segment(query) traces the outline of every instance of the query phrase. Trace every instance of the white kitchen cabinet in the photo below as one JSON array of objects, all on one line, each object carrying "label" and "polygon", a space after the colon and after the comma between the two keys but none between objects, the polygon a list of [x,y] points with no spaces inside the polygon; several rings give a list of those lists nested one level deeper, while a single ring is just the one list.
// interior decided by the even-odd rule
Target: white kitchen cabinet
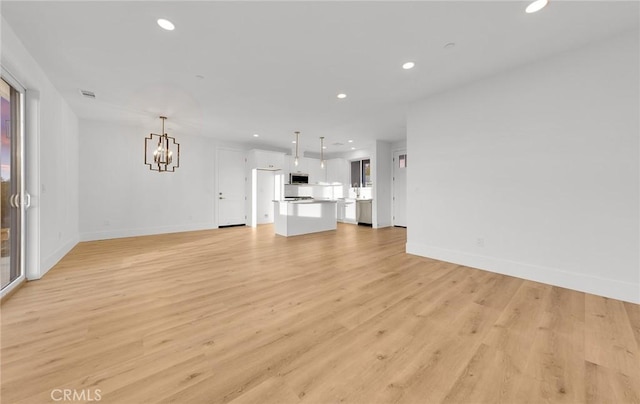
[{"label": "white kitchen cabinet", "polygon": [[346,209],[345,201],[341,200],[340,199],[337,203],[337,221],[340,222],[344,222],[345,214],[345,207]]},{"label": "white kitchen cabinet", "polygon": [[307,157],[299,157],[299,162],[298,166],[294,166],[294,156],[287,155],[285,158],[286,162],[285,177],[288,181],[289,173],[304,173],[309,175],[309,183],[314,184],[327,181],[327,161],[325,161],[325,168],[321,168],[319,159]]},{"label": "white kitchen cabinet", "polygon": [[288,165],[288,173],[303,173],[308,174],[307,167],[307,162],[305,158],[300,156],[299,159],[298,166],[295,166],[294,161],[295,160],[294,156],[288,155],[287,154],[286,158]]},{"label": "white kitchen cabinet", "polygon": [[356,204],[355,200],[351,199],[345,199],[340,201],[338,207],[342,209],[342,212],[339,212],[339,215],[342,214],[340,221],[346,223],[350,223],[354,224],[357,223],[356,218]]},{"label": "white kitchen cabinet", "polygon": [[348,184],[348,169],[349,167],[346,160],[339,158],[331,159],[325,161],[326,169],[326,181],[329,183],[335,183]]},{"label": "white kitchen cabinet", "polygon": [[279,170],[285,168],[285,157],[284,153],[280,152],[276,152],[261,150],[253,149],[248,154],[248,167],[251,169],[255,168],[273,170]]},{"label": "white kitchen cabinet", "polygon": [[334,159],[330,159],[325,161],[326,169],[325,167],[326,175],[326,182],[330,184],[335,184],[337,183],[342,184],[342,188],[334,190],[334,195],[336,198],[340,198],[348,196],[349,172],[349,165],[346,159],[336,158]]},{"label": "white kitchen cabinet", "polygon": [[306,162],[307,172],[309,175],[309,183],[313,184],[317,184],[319,182],[326,182],[326,169],[321,168],[320,163],[320,159],[312,158],[305,157]]},{"label": "white kitchen cabinet", "polygon": [[274,201],[274,226],[276,234],[287,237],[325,231],[336,230],[337,226],[336,219],[336,201],[321,201]]}]

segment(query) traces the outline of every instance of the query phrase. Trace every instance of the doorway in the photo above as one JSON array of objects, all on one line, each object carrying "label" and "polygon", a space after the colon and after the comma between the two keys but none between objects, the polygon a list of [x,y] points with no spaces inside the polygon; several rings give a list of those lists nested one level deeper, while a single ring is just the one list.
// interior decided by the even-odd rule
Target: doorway
[{"label": "doorway", "polygon": [[15,285],[25,279],[24,274],[23,248],[24,242],[24,212],[30,203],[30,196],[24,192],[24,185],[22,180],[24,175],[24,134],[23,130],[24,90],[5,75],[3,70],[3,75],[0,79],[0,195],[0,279],[1,289],[3,294]]},{"label": "doorway", "polygon": [[406,185],[407,155],[406,150],[398,150],[394,152],[393,161],[393,226],[406,227]]},{"label": "doorway", "polygon": [[219,148],[217,151],[217,175],[218,179],[217,206],[217,211],[218,227],[246,225],[245,200],[245,155],[244,151],[239,150]]},{"label": "doorway", "polygon": [[268,224],[274,222],[274,204],[273,202],[280,193],[275,191],[281,189],[280,180],[281,176],[277,176],[275,170],[252,169],[251,212],[251,220],[250,226],[255,227],[261,224]]}]

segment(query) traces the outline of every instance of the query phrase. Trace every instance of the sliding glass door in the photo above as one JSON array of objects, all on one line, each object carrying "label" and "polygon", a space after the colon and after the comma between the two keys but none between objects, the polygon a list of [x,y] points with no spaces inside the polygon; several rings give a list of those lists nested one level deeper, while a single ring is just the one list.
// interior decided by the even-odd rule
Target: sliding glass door
[{"label": "sliding glass door", "polygon": [[25,194],[22,180],[24,172],[23,131],[23,91],[17,90],[17,86],[13,86],[3,77],[0,81],[0,114],[1,118],[0,149],[0,183],[1,187],[0,200],[0,283],[3,291],[17,281],[24,279],[22,257],[22,248],[24,237],[24,211],[30,202],[29,197]]}]

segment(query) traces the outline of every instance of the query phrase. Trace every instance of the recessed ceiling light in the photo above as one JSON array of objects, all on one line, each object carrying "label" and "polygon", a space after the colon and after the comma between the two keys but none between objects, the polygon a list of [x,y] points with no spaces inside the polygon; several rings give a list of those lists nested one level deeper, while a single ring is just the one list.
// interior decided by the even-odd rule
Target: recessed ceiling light
[{"label": "recessed ceiling light", "polygon": [[296,141],[294,140],[293,139],[292,144],[296,144]]},{"label": "recessed ceiling light", "polygon": [[444,49],[451,49],[455,47],[456,45],[455,43],[451,42],[448,43],[444,45]]},{"label": "recessed ceiling light", "polygon": [[173,23],[168,20],[164,19],[158,19],[157,22],[158,25],[162,28],[166,30],[171,31],[175,29],[175,27]]},{"label": "recessed ceiling light", "polygon": [[411,69],[415,67],[415,63],[413,62],[407,62],[402,65],[403,70],[404,69],[407,70]]},{"label": "recessed ceiling light", "polygon": [[348,143],[353,143],[353,140],[348,140]]},{"label": "recessed ceiling light", "polygon": [[347,94],[341,93],[337,95],[337,98],[342,99],[346,98],[348,96],[346,95]]},{"label": "recessed ceiling light", "polygon": [[539,11],[543,8],[548,4],[548,0],[535,0],[526,7],[525,12],[528,13],[534,13]]},{"label": "recessed ceiling light", "polygon": [[256,133],[257,134],[253,134],[253,137],[259,137],[260,135]]},{"label": "recessed ceiling light", "polygon": [[351,147],[351,150],[355,150],[355,147]]},{"label": "recessed ceiling light", "polygon": [[327,146],[323,146],[322,149],[327,149]]}]

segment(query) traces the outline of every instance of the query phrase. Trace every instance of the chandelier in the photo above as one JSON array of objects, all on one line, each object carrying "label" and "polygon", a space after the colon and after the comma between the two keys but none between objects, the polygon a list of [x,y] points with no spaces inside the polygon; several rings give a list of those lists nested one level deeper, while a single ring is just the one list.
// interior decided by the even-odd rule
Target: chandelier
[{"label": "chandelier", "polygon": [[[180,145],[176,142],[174,137],[170,137],[165,131],[165,123],[166,117],[162,116],[158,117],[162,120],[162,131],[160,135],[152,133],[145,140],[145,165],[149,166],[150,170],[161,172],[173,172],[179,167],[180,157]],[[175,161],[174,158],[174,150],[175,152]]]}]

